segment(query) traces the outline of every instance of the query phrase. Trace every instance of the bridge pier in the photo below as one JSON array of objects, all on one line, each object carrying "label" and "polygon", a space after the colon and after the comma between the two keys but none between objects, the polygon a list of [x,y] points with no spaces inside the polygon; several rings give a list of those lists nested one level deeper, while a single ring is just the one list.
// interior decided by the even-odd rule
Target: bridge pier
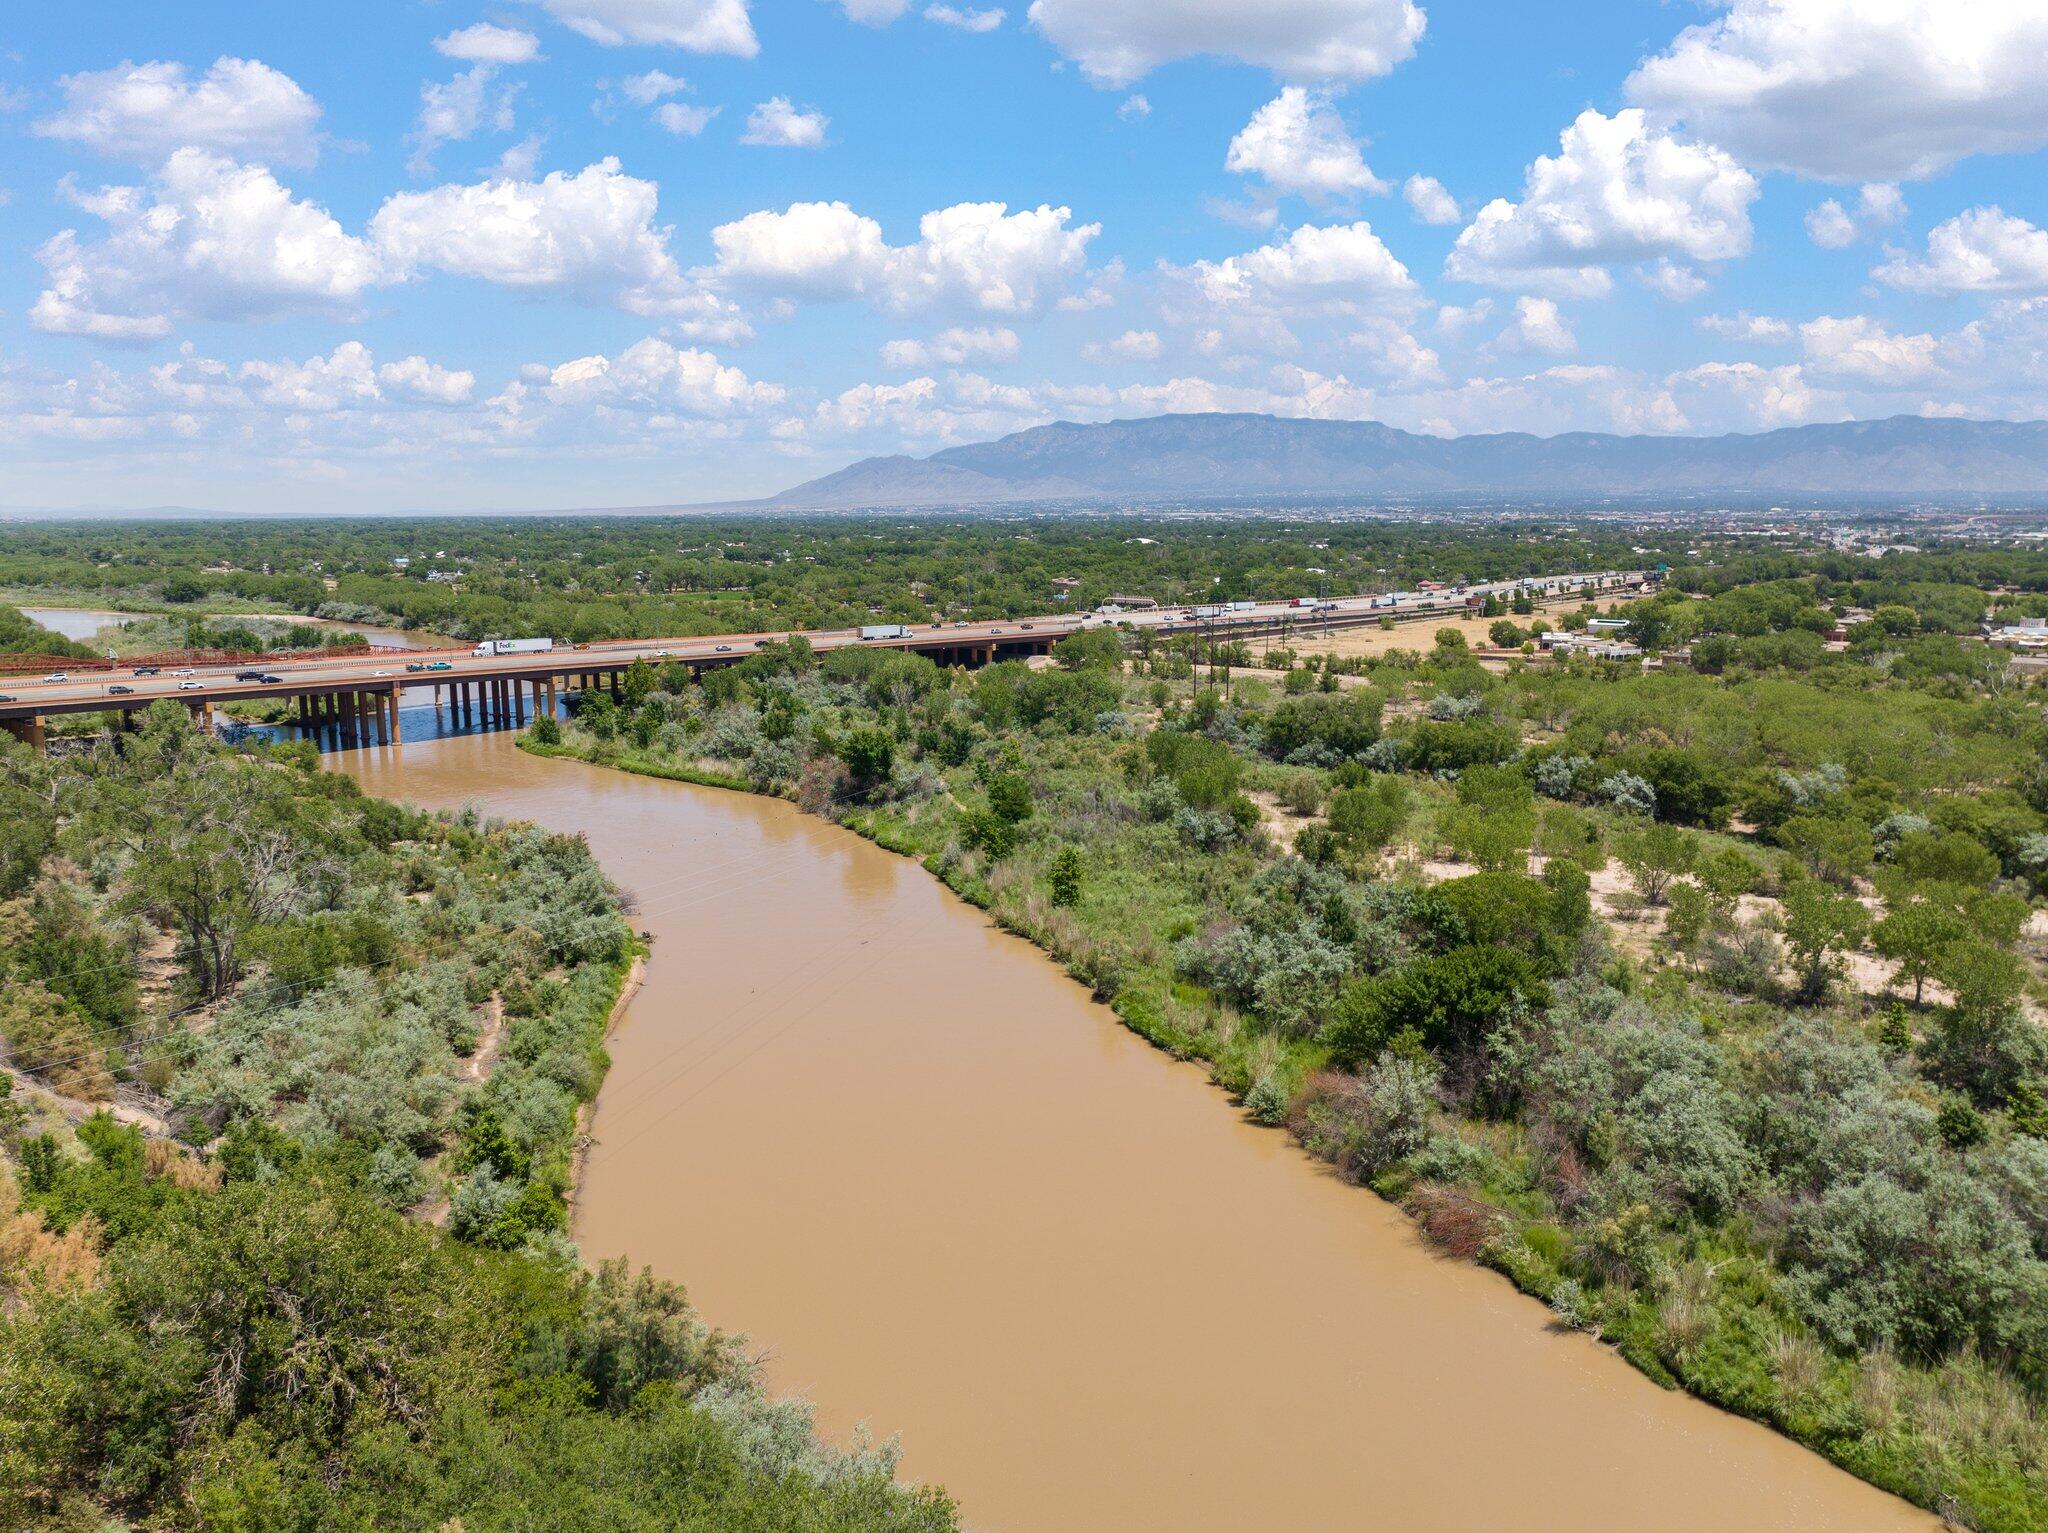
[{"label": "bridge pier", "polygon": [[47,754],[47,734],[43,715],[31,715],[26,717],[5,720],[5,727],[16,739],[28,745],[39,754]]}]

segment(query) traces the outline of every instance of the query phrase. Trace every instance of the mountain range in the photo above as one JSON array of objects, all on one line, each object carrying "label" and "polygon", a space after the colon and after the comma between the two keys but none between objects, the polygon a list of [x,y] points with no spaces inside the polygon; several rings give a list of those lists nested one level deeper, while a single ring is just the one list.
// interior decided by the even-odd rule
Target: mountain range
[{"label": "mountain range", "polygon": [[1435,438],[1373,422],[1296,419],[1256,414],[1177,414],[1093,424],[1055,423],[921,457],[874,457],[785,491],[765,504],[777,507],[823,509],[1047,501],[1354,495],[1448,495],[1865,494],[1892,497],[2048,495],[2048,423],[1897,417],[1706,437],[1570,433],[1546,438],[1518,432]]}]

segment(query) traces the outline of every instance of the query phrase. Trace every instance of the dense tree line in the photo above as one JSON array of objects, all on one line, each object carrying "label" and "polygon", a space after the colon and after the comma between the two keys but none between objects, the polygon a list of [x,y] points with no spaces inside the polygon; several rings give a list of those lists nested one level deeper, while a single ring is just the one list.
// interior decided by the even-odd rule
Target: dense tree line
[{"label": "dense tree line", "polygon": [[1536,520],[1485,530],[1376,522],[1259,523],[1117,518],[1100,521],[987,515],[949,518],[559,518],[97,524],[0,531],[0,587],[156,607],[239,610],[269,608],[354,622],[388,621],[465,637],[543,635],[567,640],[851,625],[874,618],[997,617],[1091,607],[1113,593],[1134,591],[1168,601],[1291,597],[1407,586],[1426,576],[1479,579],[1641,561],[1630,539]]}]

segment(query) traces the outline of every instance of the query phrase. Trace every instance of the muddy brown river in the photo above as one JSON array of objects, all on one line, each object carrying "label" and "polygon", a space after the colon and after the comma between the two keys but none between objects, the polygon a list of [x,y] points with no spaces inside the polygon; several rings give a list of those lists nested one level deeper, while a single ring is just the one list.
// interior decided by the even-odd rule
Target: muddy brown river
[{"label": "muddy brown river", "polygon": [[1251,1128],[1197,1070],[1151,1050],[1031,946],[996,930],[915,866],[783,803],[534,759],[497,734],[337,755],[372,793],[434,807],[463,806],[584,834],[655,940],[644,983],[614,1038],[574,1233],[590,1259],[623,1253],[685,1283],[708,1319],[770,1348],[769,1382],[817,1401],[821,1429],[840,1441],[859,1423],[903,1437],[905,1476],[945,1483],[974,1527],[1007,1533],[1360,1528],[1435,1533],[1934,1529],[1934,1521],[1770,1432],[1653,1385],[1591,1339],[1552,1330],[1545,1309],[1491,1274],[1430,1255],[1399,1211],[1321,1171],[1275,1131]]}]

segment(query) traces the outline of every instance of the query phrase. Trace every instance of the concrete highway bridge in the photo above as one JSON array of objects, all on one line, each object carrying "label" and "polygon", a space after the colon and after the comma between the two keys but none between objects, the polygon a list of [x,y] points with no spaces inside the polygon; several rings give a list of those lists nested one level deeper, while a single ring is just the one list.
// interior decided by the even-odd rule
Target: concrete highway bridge
[{"label": "concrete highway bridge", "polygon": [[[298,726],[333,730],[364,743],[400,743],[400,699],[430,688],[434,703],[452,708],[457,720],[516,725],[555,708],[562,691],[621,688],[626,670],[636,662],[685,665],[694,674],[745,660],[765,644],[798,635],[771,633],[600,642],[531,653],[480,656],[467,649],[395,651],[239,662],[214,661],[156,668],[126,665],[69,675],[57,657],[47,677],[0,678],[0,727],[41,750],[47,748],[49,720],[67,714],[110,713],[127,729],[140,711],[165,698],[185,704],[204,727],[213,728],[221,705],[238,701],[290,699]],[[1540,604],[1636,591],[1655,581],[1650,571],[1610,571],[1494,582],[1449,589],[1337,598],[1311,608],[1284,603],[1060,615],[1025,619],[910,626],[902,636],[863,639],[858,629],[803,632],[818,653],[846,647],[913,650],[942,664],[972,666],[1043,654],[1068,634],[1107,625],[1219,643],[1261,637],[1306,638],[1331,629],[1463,615],[1490,596],[1528,595]],[[275,680],[237,680],[236,672],[257,672]]]}]

